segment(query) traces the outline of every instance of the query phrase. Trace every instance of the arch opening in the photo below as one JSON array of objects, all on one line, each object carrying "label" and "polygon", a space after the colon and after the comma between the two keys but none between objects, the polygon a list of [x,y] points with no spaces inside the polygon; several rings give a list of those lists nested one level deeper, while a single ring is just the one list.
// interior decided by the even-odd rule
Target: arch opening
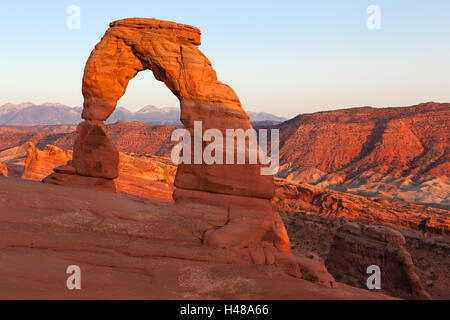
[{"label": "arch opening", "polygon": [[130,80],[125,93],[117,102],[117,108],[124,107],[132,112],[136,112],[147,106],[154,106],[161,109],[174,108],[180,108],[180,101],[167,87],[163,82],[156,79],[152,71],[148,69],[138,72],[134,78]]},{"label": "arch opening", "polygon": [[[75,142],[73,163],[78,174],[100,178],[115,179],[118,175],[118,156],[113,156],[117,151],[108,139],[104,127],[104,123],[116,108],[117,103],[125,93],[130,80],[145,69],[150,69],[156,79],[162,81],[180,101],[180,119],[186,129],[193,133],[194,122],[201,121],[203,130],[216,129],[225,134],[227,129],[252,129],[249,119],[233,89],[219,81],[211,63],[198,47],[200,43],[200,31],[194,27],[153,19],[136,19],[114,21],[93,51],[86,64],[83,82],[84,107],[82,116],[85,121],[79,125],[77,138]],[[274,191],[273,176],[261,175],[261,164],[202,164],[181,164],[178,169],[175,181],[175,188],[268,199],[272,198]]]}]

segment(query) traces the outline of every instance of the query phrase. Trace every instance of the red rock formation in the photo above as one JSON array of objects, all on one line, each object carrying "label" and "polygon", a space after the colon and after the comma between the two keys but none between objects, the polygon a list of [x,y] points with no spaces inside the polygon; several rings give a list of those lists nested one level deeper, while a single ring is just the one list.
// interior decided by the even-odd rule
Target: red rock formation
[{"label": "red rock formation", "polygon": [[[427,103],[415,106],[395,108],[356,108],[300,115],[280,125],[281,145],[280,152],[281,162],[290,164],[289,168],[291,172],[298,168],[316,168],[326,174],[331,173],[341,173],[350,178],[362,171],[369,170],[379,173],[388,173],[392,175],[401,175],[406,173],[419,174],[428,174],[433,170],[434,174],[449,175],[449,136],[448,131],[450,115],[450,103]],[[439,166],[445,162],[446,166]]]},{"label": "red rock formation", "polygon": [[[213,128],[221,130],[241,128],[245,130],[251,128],[248,117],[244,111],[236,94],[230,87],[218,81],[210,62],[197,47],[200,43],[200,30],[190,26],[152,19],[140,19],[136,18],[117,21],[112,23],[99,44],[95,48],[86,65],[83,80],[83,94],[85,99],[82,117],[86,120],[105,121],[114,110],[117,102],[124,93],[129,81],[139,72],[147,69],[152,70],[157,79],[164,82],[180,101],[181,111],[181,120],[186,128],[192,132],[194,121],[202,120],[203,130]],[[266,198],[270,199],[273,195],[273,177],[260,175],[260,167],[256,165],[249,166],[233,165],[180,165],[174,186],[185,189]],[[73,163],[77,171],[83,167],[81,160]],[[79,159],[85,158],[83,154],[78,157],[75,149],[75,157]],[[226,175],[228,180],[222,179]]]},{"label": "red rock formation", "polygon": [[[164,82],[180,101],[181,111],[181,122],[193,134],[194,121],[202,121],[203,131],[213,127],[225,133],[227,129],[248,129],[252,128],[236,94],[230,87],[218,81],[210,62],[198,48],[200,41],[200,31],[193,27],[160,20],[135,18],[117,21],[112,23],[86,63],[82,89],[85,101],[82,117],[87,120],[79,125],[75,142],[73,165],[78,175],[114,179],[118,174],[117,158],[119,154],[111,145],[102,126],[102,121],[106,120],[115,109],[117,101],[124,94],[129,81],[139,72],[147,69],[152,70],[157,79]],[[260,175],[260,165],[197,165],[183,164],[179,166],[175,180],[175,186],[181,190],[174,194],[174,199],[182,201],[196,197],[184,196],[191,193],[207,192],[199,198],[221,198],[220,194],[231,195],[236,198],[227,205],[230,211],[233,202],[245,202],[248,196],[265,199],[265,208],[273,215],[269,200],[273,195],[273,177]],[[285,232],[283,224],[274,223],[270,218],[263,232],[257,231],[260,227],[255,226],[254,231],[261,237],[266,238],[282,250],[289,250],[289,243],[287,237],[277,237]],[[234,247],[236,241],[225,235],[229,233],[216,229],[214,238],[221,238],[220,247]],[[224,228],[238,234],[247,227],[245,219],[238,218]],[[256,235],[248,234],[249,239],[243,240],[241,246],[249,240]],[[220,240],[205,241],[215,246]],[[247,213],[242,207],[239,214],[245,217]]]},{"label": "red rock formation", "polygon": [[386,200],[372,199],[368,199],[362,196],[353,195],[306,184],[294,183],[281,179],[275,179],[276,190],[275,195],[272,201],[279,211],[290,213],[297,212],[304,212],[321,216],[339,218],[345,217],[346,219],[360,221],[407,227],[417,230],[420,223],[426,218],[430,218],[428,225],[428,231],[437,234],[447,235],[450,234],[450,211],[405,203]]},{"label": "red rock formation", "polygon": [[415,272],[413,263],[410,255],[404,247],[406,241],[401,233],[386,227],[370,225],[366,226],[356,223],[347,223],[337,231],[333,243],[326,261],[327,268],[334,274],[350,274],[361,280],[362,287],[369,276],[366,271],[368,266],[373,265],[379,266],[381,271],[381,289],[401,297],[416,299],[430,299],[430,297],[423,287],[418,276]]},{"label": "red rock formation", "polygon": [[40,141],[48,137],[48,133],[39,130],[35,131],[29,127],[25,128],[8,127],[0,127],[0,151],[1,151],[22,145],[29,142],[36,144]]},{"label": "red rock formation", "polygon": [[[448,180],[450,176],[450,136],[449,131],[450,103],[426,103],[414,106],[395,108],[356,108],[300,115],[278,126],[280,130],[280,161],[282,165],[281,176],[297,182],[311,183],[326,187],[332,187],[338,190],[388,198],[398,198],[413,202],[430,203],[445,203],[449,193]],[[432,190],[431,186],[421,185],[424,179],[443,177],[444,181],[434,181],[441,185]]]},{"label": "red rock formation", "polygon": [[60,165],[65,164],[72,159],[72,151],[66,151],[62,150],[57,147],[51,145],[47,145],[42,151],[36,148],[33,143],[29,143],[27,154],[27,158],[25,162],[24,171],[22,177],[23,179],[40,181],[50,173],[48,172],[52,172],[53,168]]},{"label": "red rock formation", "polygon": [[[321,216],[339,218],[344,217],[351,220],[373,222],[416,229],[423,219],[430,218],[428,225],[428,231],[437,234],[450,234],[450,216],[448,211],[432,208],[426,208],[405,203],[370,199],[361,196],[353,195],[305,184],[292,183],[282,179],[276,179],[275,197],[271,200],[278,210],[289,214],[300,211]],[[170,159],[146,155],[140,155],[120,153],[119,177],[116,182],[118,192],[131,194],[150,199],[157,199],[171,201],[176,170]],[[49,145],[41,151],[36,148],[31,148],[25,161],[27,165],[23,177],[27,179],[40,180],[54,172],[62,174],[74,175],[74,167],[65,165],[71,158],[70,153]],[[53,177],[45,182],[64,185],[70,184],[74,177]],[[10,162],[15,160],[12,154],[6,158]],[[88,179],[90,186],[95,179]],[[98,183],[101,185],[105,183],[101,178]],[[18,153],[19,159],[23,153]],[[60,165],[53,170],[54,165]],[[111,182],[106,184],[112,186]]]},{"label": "red rock formation", "polygon": [[8,170],[7,166],[1,163],[0,164],[0,176],[8,176]]}]

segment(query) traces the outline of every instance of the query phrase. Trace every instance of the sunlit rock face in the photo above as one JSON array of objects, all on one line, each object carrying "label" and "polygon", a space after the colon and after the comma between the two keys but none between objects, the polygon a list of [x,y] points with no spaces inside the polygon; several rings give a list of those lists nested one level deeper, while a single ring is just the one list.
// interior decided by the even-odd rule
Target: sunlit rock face
[{"label": "sunlit rock face", "polygon": [[[151,70],[157,80],[164,82],[180,101],[182,124],[194,136],[195,121],[201,121],[202,130],[215,129],[225,137],[227,129],[252,129],[249,119],[233,89],[219,81],[210,61],[199,49],[201,30],[191,26],[153,19],[132,18],[113,22],[91,54],[85,66],[82,88],[84,99],[83,122],[78,125],[74,148],[72,165],[74,170],[55,171],[50,180],[58,184],[74,182],[78,185],[84,181],[89,186],[101,185],[110,190],[116,190],[114,181],[119,175],[119,153],[106,134],[104,122],[115,110],[117,102],[125,92],[129,81],[140,71]],[[274,194],[273,175],[261,175],[262,165],[258,162],[254,165],[245,160],[245,164],[179,164],[174,183],[176,190],[172,195],[179,207],[189,203],[209,204],[217,209],[204,212],[204,221],[213,220],[219,211],[226,213],[225,225],[217,228],[207,229],[202,232],[202,244],[215,248],[266,248],[268,262],[274,260],[270,249],[286,252],[290,250],[290,242],[283,224],[277,212],[273,209],[270,201]],[[223,140],[222,150],[226,150],[227,140]],[[244,146],[244,151],[248,151],[249,146]],[[237,144],[234,148],[237,155]]]},{"label": "sunlit rock face", "polygon": [[8,176],[8,170],[7,166],[1,163],[0,164],[0,176]]},{"label": "sunlit rock face", "polygon": [[[202,121],[202,130],[213,128],[220,130],[225,135],[225,129],[248,129],[252,128],[237,96],[233,89],[219,81],[210,61],[199,49],[200,41],[200,30],[191,26],[153,19],[132,18],[113,22],[93,51],[86,64],[82,89],[84,97],[83,117],[86,121],[95,122],[105,121],[115,109],[117,102],[125,92],[129,81],[140,71],[151,70],[156,79],[164,82],[180,101],[182,124],[192,133],[194,121]],[[184,189],[242,196],[270,199],[273,195],[274,189],[272,176],[261,176],[260,165],[246,165],[230,164],[224,165],[184,164],[179,167],[175,183],[176,187]],[[116,157],[107,157],[97,164],[99,172],[93,172],[92,163],[88,163],[92,148],[85,150],[74,148],[74,165],[78,174],[114,179],[117,175]],[[82,140],[89,140],[88,136],[79,134],[77,140],[81,144],[85,144]],[[106,147],[109,143],[105,141],[98,145],[99,150]],[[115,169],[115,173],[104,169]]]}]

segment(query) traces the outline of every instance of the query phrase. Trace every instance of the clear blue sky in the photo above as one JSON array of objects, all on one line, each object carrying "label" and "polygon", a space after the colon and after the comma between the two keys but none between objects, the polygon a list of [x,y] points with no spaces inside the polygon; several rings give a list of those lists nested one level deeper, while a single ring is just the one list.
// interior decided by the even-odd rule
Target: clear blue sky
[{"label": "clear blue sky", "polygon": [[[82,0],[60,1],[0,1],[1,67],[0,88],[0,104],[8,102],[58,102],[73,106],[82,104],[81,81],[84,65],[91,51],[104,33],[110,21],[128,17],[152,17],[194,25],[202,30],[202,50],[211,60],[220,80],[234,87],[246,110],[270,112],[285,116],[292,116],[301,113],[363,105],[382,106],[409,105],[427,101],[450,102],[450,0],[405,0],[367,1],[363,0],[267,1],[178,1],[166,0],[124,1]],[[135,111],[148,103],[161,106],[178,106],[177,100],[167,88],[148,71],[140,74],[131,82],[125,95],[118,104]],[[378,5],[381,10],[381,30],[369,30],[366,25],[368,15],[365,11],[369,5]],[[81,29],[69,30],[66,25],[68,6],[73,4],[81,8]]]}]

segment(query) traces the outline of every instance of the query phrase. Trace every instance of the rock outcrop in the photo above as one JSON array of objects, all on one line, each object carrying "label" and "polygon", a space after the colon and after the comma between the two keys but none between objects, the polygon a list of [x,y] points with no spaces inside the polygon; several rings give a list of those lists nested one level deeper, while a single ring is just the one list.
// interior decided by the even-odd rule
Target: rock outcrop
[{"label": "rock outcrop", "polygon": [[23,179],[40,181],[50,173],[56,167],[66,163],[72,159],[72,151],[66,151],[52,145],[48,145],[42,150],[37,149],[34,144],[30,142],[28,145],[27,153],[27,157],[25,162],[24,171],[22,177]]},{"label": "rock outcrop", "polygon": [[[212,248],[202,245],[202,235],[205,229],[213,229],[227,222],[227,212],[214,206],[188,203],[176,210],[166,203],[149,203],[120,194],[91,189],[67,186],[63,188],[58,186],[19,179],[0,179],[0,247],[1,253],[0,266],[1,274],[0,299],[219,299],[393,299],[383,294],[360,289],[343,284],[331,290],[316,281],[327,281],[323,266],[303,261],[296,262],[289,255],[281,253],[266,256],[267,248],[227,250]],[[77,264],[82,271],[81,290],[67,290],[67,266]],[[300,273],[308,281],[289,276]]]},{"label": "rock outcrop", "polygon": [[8,170],[7,166],[1,163],[0,164],[0,176],[8,176]]},{"label": "rock outcrop", "polygon": [[424,219],[429,218],[427,225],[427,231],[436,234],[446,235],[450,234],[450,216],[449,211],[445,210],[389,200],[369,199],[365,197],[332,190],[303,183],[294,183],[284,180],[286,179],[275,179],[275,195],[272,200],[278,210],[290,214],[297,212],[305,212],[323,217],[338,218],[345,218],[349,220],[405,227],[418,230],[420,224]]},{"label": "rock outcrop", "polygon": [[[119,153],[120,160],[119,175],[115,180],[102,178],[77,175],[71,159],[72,151],[63,151],[56,147],[47,145],[42,152],[33,146],[33,152],[29,152],[28,157],[25,161],[28,165],[23,176],[24,179],[33,180],[43,180],[44,183],[66,186],[92,187],[98,189],[114,191],[153,200],[172,201],[173,186],[176,170],[170,159],[153,156]],[[61,156],[61,153],[68,155],[68,157]],[[33,155],[40,154],[38,158]],[[53,168],[54,165],[58,165],[57,167]],[[48,150],[54,151],[49,153]]]},{"label": "rock outcrop", "polygon": [[111,179],[117,179],[119,172],[119,153],[115,147],[108,138],[104,124],[101,121],[89,120],[78,125],[77,130],[77,137],[73,148],[74,153],[72,165],[73,165],[78,175],[98,178]]},{"label": "rock outcrop", "polygon": [[371,265],[375,265],[379,267],[381,271],[381,289],[386,291],[396,296],[412,299],[430,299],[430,297],[423,287],[419,278],[415,272],[414,264],[410,255],[404,246],[406,242],[402,234],[397,231],[384,226],[364,225],[352,222],[348,222],[338,229],[329,253],[325,263],[329,271],[336,276],[339,274],[349,274],[361,280],[361,286],[365,286],[367,278],[371,275],[367,275],[367,267]]}]

